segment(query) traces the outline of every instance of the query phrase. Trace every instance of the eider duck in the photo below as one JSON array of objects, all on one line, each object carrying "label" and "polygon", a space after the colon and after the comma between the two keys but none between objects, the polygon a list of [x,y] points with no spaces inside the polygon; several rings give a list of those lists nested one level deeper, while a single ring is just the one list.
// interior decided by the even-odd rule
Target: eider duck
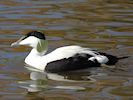
[{"label": "eider duck", "polygon": [[54,51],[48,54],[46,54],[46,53],[48,49],[48,43],[45,36],[42,32],[36,31],[31,31],[23,37],[21,38],[17,41],[11,44],[11,46],[24,45],[32,47],[32,49],[28,56],[26,57],[25,62],[26,64],[31,66],[34,68],[44,71],[54,73],[69,71],[71,71],[83,69],[91,67],[99,67],[103,64],[110,65],[115,65],[118,61],[119,59],[123,59],[124,57],[123,58],[119,58],[115,56],[108,54],[96,51],[89,48],[85,48],[80,46],[74,45],[70,46],[66,46],[55,49]]}]

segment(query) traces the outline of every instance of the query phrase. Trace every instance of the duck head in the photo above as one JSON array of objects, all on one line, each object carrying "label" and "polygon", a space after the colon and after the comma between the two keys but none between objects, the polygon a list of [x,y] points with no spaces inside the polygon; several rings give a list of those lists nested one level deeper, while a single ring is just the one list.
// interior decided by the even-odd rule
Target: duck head
[{"label": "duck head", "polygon": [[36,31],[32,31],[26,34],[26,35],[22,37],[17,41],[11,44],[11,46],[17,46],[22,45],[32,47],[32,48],[37,50],[37,51],[41,53],[41,52],[46,51],[47,47],[47,41],[44,34],[42,32]]}]

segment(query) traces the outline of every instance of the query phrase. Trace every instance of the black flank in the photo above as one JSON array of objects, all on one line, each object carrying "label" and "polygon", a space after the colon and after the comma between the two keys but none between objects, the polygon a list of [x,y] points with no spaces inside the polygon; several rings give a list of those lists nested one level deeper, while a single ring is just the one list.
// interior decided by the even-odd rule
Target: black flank
[{"label": "black flank", "polygon": [[66,58],[52,62],[48,63],[45,69],[47,72],[57,73],[58,72],[72,71],[75,70],[83,69],[91,67],[98,67],[101,65],[96,61],[91,61],[89,60],[88,62],[88,58],[93,57],[91,55],[85,54],[76,54],[76,55],[67,59]]}]

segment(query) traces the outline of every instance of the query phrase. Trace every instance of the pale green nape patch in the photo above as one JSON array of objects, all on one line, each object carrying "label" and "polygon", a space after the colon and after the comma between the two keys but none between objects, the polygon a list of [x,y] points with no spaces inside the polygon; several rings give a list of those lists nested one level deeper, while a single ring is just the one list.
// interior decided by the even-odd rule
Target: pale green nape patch
[{"label": "pale green nape patch", "polygon": [[37,48],[36,48],[39,53],[44,54],[47,52],[48,48],[48,41],[46,40],[39,40],[37,46]]}]

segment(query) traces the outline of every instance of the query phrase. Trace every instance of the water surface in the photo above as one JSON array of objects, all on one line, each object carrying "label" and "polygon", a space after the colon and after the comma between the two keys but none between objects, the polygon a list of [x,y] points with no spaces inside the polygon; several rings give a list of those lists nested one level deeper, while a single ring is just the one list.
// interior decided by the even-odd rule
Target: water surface
[{"label": "water surface", "polygon": [[127,55],[132,56],[133,53],[133,32],[133,0],[68,0],[7,0],[1,0],[0,3],[0,54],[0,100],[57,100],[121,100],[133,100],[133,66],[132,57],[130,57],[119,62],[114,69],[112,68],[93,68],[88,70],[84,72],[70,73],[60,74],[62,75],[50,74],[46,75],[46,73],[39,72],[35,71],[30,71],[24,67],[24,59],[27,55],[30,49],[27,47],[23,47],[11,48],[10,44],[15,41],[19,38],[24,34],[32,30],[39,30],[45,32],[46,36],[49,41],[49,51],[51,51],[58,47],[66,45],[70,45],[74,44],[97,49],[107,52],[114,55],[121,56],[125,56]]}]

